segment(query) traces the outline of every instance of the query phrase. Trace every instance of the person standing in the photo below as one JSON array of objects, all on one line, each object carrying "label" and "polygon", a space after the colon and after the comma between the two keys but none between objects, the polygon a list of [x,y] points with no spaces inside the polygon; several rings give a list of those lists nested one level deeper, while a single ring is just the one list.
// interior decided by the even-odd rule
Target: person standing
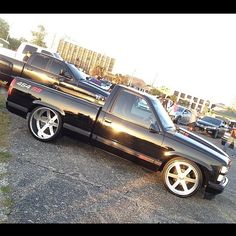
[{"label": "person standing", "polygon": [[232,157],[236,157],[236,124],[234,124],[234,125],[231,132],[230,136],[224,146],[224,151],[226,152],[230,145],[233,144],[234,146],[233,150],[233,154]]},{"label": "person standing", "polygon": [[198,112],[194,109],[191,110],[191,115],[188,125],[188,130],[191,131],[195,131],[196,121],[198,117]]},{"label": "person standing", "polygon": [[174,103],[170,98],[170,96],[166,96],[168,97],[163,101],[163,106],[169,114],[170,110],[171,112],[172,107],[174,104]]}]

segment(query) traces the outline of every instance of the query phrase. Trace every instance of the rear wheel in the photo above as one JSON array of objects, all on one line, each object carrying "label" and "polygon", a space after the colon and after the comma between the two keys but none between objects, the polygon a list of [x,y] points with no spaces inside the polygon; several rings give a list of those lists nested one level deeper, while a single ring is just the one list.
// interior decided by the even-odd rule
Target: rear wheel
[{"label": "rear wheel", "polygon": [[202,180],[203,178],[202,173],[200,169],[194,162],[180,158],[172,158],[164,167],[162,173],[162,177],[164,184],[168,191],[179,197],[183,197],[185,198],[194,195],[202,185]]},{"label": "rear wheel", "polygon": [[38,140],[46,142],[54,139],[57,137],[61,130],[62,124],[62,122],[60,114],[56,111],[47,107],[36,107],[32,112],[29,117],[28,122],[28,126],[31,133]]}]

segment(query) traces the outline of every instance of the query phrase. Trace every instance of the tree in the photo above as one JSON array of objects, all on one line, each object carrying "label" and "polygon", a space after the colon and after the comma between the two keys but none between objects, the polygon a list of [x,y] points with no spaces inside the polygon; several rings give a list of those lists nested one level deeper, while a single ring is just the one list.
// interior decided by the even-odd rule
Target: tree
[{"label": "tree", "polygon": [[9,25],[4,19],[0,18],[0,38],[2,38],[6,40],[8,35],[9,35]]},{"label": "tree", "polygon": [[161,96],[163,93],[158,89],[154,88],[150,90],[150,94],[154,95],[155,96]]},{"label": "tree", "polygon": [[208,114],[210,110],[207,105],[205,105],[202,112],[203,115],[207,115]]},{"label": "tree", "polygon": [[191,104],[190,103],[188,100],[184,100],[180,99],[178,103],[180,105],[185,106],[183,107],[187,107]]},{"label": "tree", "polygon": [[104,77],[106,70],[105,72],[105,68],[100,66],[101,65],[96,65],[90,72],[91,75],[94,76],[96,75],[100,77]]},{"label": "tree", "polygon": [[14,38],[9,37],[9,42],[10,46],[8,47],[12,50],[15,50],[19,47],[22,42],[27,42],[27,40],[26,39],[21,37],[20,39]]},{"label": "tree", "polygon": [[171,95],[170,98],[173,102],[177,102],[177,96],[173,95]]},{"label": "tree", "polygon": [[31,31],[32,33],[33,39],[31,41],[32,43],[42,47],[46,47],[46,43],[44,41],[45,37],[47,34],[43,25],[38,25],[38,31]]}]

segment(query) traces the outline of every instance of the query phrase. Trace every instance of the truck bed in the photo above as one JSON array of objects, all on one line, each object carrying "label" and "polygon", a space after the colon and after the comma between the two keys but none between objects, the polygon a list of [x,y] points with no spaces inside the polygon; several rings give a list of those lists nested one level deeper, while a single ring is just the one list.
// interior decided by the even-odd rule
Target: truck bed
[{"label": "truck bed", "polygon": [[91,132],[98,113],[101,110],[102,106],[94,102],[97,99],[85,94],[81,94],[81,97],[71,95],[32,81],[23,78],[17,77],[17,81],[15,85],[13,80],[14,88],[11,95],[8,98],[7,105],[7,109],[12,112],[26,119],[28,113],[32,111],[36,106],[48,106],[56,110],[61,114],[63,118],[63,122],[65,127],[71,130],[78,131],[84,135],[89,137]]}]

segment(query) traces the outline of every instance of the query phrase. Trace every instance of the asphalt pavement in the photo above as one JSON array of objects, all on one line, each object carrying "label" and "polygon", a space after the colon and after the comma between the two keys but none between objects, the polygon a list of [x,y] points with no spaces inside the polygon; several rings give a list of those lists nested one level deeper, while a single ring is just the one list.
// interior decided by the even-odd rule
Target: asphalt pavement
[{"label": "asphalt pavement", "polygon": [[[7,221],[11,223],[236,223],[236,167],[234,159],[229,174],[229,183],[223,193],[210,200],[203,199],[203,192],[199,191],[196,195],[186,199],[177,197],[168,192],[163,186],[159,172],[152,172],[141,166],[93,147],[79,140],[64,136],[52,143],[43,143],[33,138],[28,131],[26,120],[11,114],[12,125],[10,134],[11,146],[10,150],[12,157],[8,166],[9,177],[8,181],[12,189],[11,194],[13,205]],[[215,140],[205,137],[221,147],[219,139]]]}]

